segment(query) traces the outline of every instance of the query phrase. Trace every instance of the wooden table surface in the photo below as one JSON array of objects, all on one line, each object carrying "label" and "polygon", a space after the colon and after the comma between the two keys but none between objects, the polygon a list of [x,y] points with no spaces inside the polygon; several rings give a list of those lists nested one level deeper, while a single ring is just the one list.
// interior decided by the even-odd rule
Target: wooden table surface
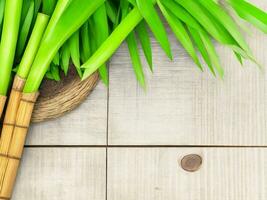
[{"label": "wooden table surface", "polygon": [[[243,67],[237,62],[232,52],[225,47],[217,46],[225,72],[224,80],[215,79],[207,70],[203,73],[198,70],[185,52],[177,42],[172,34],[170,35],[174,56],[174,61],[170,62],[153,39],[154,64],[155,68],[153,75],[145,64],[145,72],[147,79],[147,92],[143,91],[138,85],[134,76],[127,50],[127,46],[123,44],[110,63],[110,88],[105,88],[101,82],[84,103],[76,110],[59,119],[39,124],[32,125],[15,189],[13,200],[168,200],[267,200],[267,75],[265,70],[259,70],[255,64],[246,61]],[[249,29],[251,34],[247,39],[258,61],[266,68],[267,64],[267,36],[253,28]],[[202,164],[196,172],[188,172],[181,168],[181,159],[188,154],[196,154],[202,157]],[[267,11],[267,2],[262,0],[252,1]]]}]

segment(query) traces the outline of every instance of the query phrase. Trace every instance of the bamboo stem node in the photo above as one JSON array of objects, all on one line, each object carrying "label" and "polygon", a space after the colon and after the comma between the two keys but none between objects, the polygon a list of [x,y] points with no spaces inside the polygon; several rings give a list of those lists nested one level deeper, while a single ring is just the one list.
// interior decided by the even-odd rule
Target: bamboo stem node
[{"label": "bamboo stem node", "polygon": [[6,197],[1,197],[0,195],[0,200],[10,200],[10,198]]},{"label": "bamboo stem node", "polygon": [[21,92],[25,84],[26,80],[22,78],[17,75],[16,75],[14,79],[14,81],[12,87],[13,90]]},{"label": "bamboo stem node", "polygon": [[[6,137],[5,138],[1,138],[0,149],[0,200],[1,200],[1,197],[7,197],[10,199],[11,197],[21,158],[28,130],[30,124],[31,118],[35,103],[39,95],[39,92],[34,93],[23,93],[19,99],[19,104],[16,114],[15,123],[8,123],[4,126],[6,129],[5,133]],[[6,139],[3,142],[2,139]],[[9,127],[12,129],[7,129]]]},{"label": "bamboo stem node", "polygon": [[1,135],[0,144],[0,153],[3,154],[7,155],[12,138],[16,119],[19,106],[22,94],[22,90],[24,86],[26,80],[22,78],[17,75],[16,75],[13,82],[12,89],[10,94],[8,103],[5,116]]},{"label": "bamboo stem node", "polygon": [[21,100],[25,102],[31,103],[35,103],[36,102],[38,98],[40,93],[38,92],[34,93],[23,93],[22,96]]},{"label": "bamboo stem node", "polygon": [[0,157],[2,157],[10,159],[21,160],[21,158],[11,156],[3,154],[0,154]]},{"label": "bamboo stem node", "polygon": [[8,104],[4,121],[4,123],[9,124],[15,124],[16,117],[17,111],[21,97],[22,93],[22,89],[23,89],[25,83],[25,79],[22,78],[16,75],[14,79],[14,80],[8,103]]},{"label": "bamboo stem node", "polygon": [[4,123],[2,124],[6,126],[16,127],[24,129],[28,129],[30,127],[16,124]]}]

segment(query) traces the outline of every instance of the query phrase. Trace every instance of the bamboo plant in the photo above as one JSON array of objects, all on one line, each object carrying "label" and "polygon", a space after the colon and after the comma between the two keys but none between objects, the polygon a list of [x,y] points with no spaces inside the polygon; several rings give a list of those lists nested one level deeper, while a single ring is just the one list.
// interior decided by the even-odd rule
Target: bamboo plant
[{"label": "bamboo plant", "polygon": [[[224,6],[220,1],[212,0],[97,0],[92,1],[82,0],[0,0],[0,34],[1,38],[0,49],[0,115],[1,117],[7,97],[8,91],[14,72],[15,76],[10,93],[2,130],[0,142],[0,199],[10,199],[21,157],[34,105],[38,97],[38,91],[43,79],[48,78],[57,81],[61,78],[59,74],[61,70],[67,75],[70,61],[74,64],[78,75],[84,80],[97,70],[103,82],[108,86],[108,69],[106,64],[108,60],[115,52],[122,42],[126,41],[136,77],[142,87],[145,88],[145,77],[138,47],[139,41],[151,72],[154,71],[151,45],[148,28],[152,33],[170,60],[173,56],[167,33],[159,15],[158,10],[170,27],[179,42],[201,71],[206,65],[213,75],[223,78],[224,72],[214,45],[213,40],[232,49],[235,56],[242,64],[244,59],[248,59],[256,63],[252,53],[243,36],[238,25],[238,20],[242,19],[254,25],[267,34],[267,14],[263,11],[245,0],[226,0]],[[235,18],[230,15],[231,12],[240,17]],[[200,61],[200,57],[204,59],[204,63]]]},{"label": "bamboo plant", "polygon": [[0,58],[0,72],[1,76],[0,83],[0,91],[1,99],[0,104],[1,102],[0,109],[0,117],[2,114],[3,108],[4,106],[8,88],[11,77],[11,73],[14,59],[19,30],[20,18],[22,5],[22,1],[20,0],[11,0],[5,2],[4,16],[3,21],[3,30],[1,35]]}]

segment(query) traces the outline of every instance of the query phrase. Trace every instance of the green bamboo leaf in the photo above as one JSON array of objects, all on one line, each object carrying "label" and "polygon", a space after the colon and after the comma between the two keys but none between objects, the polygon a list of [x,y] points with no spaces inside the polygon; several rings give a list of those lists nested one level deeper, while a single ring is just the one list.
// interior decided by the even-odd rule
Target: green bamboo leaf
[{"label": "green bamboo leaf", "polygon": [[197,1],[200,2],[202,6],[204,6],[226,29],[232,36],[243,50],[247,52],[247,54],[253,57],[251,51],[249,47],[239,30],[239,29],[236,24],[230,16],[216,3],[212,0],[201,0]]},{"label": "green bamboo leaf", "polygon": [[58,81],[60,81],[61,77],[60,79],[60,74],[58,66],[56,66],[56,65],[52,63],[51,66],[51,73],[53,77],[53,80]]},{"label": "green bamboo leaf", "polygon": [[58,51],[53,59],[52,63],[56,65],[57,66],[59,66],[60,62],[60,55]]},{"label": "green bamboo leaf", "polygon": [[[215,73],[212,62],[209,55],[213,55],[217,56],[212,59],[216,61],[215,62],[219,68],[219,73],[220,71],[221,73],[222,69],[219,64],[218,66],[219,60],[218,55],[214,52],[210,52],[209,54],[208,50],[215,50],[215,48],[210,48],[208,49],[204,46],[208,45],[212,45],[212,44],[209,39],[208,41],[209,35],[206,31],[193,16],[188,13],[183,7],[171,0],[165,0],[161,2],[167,7],[167,8],[170,12],[186,24],[190,32],[192,37],[195,42],[197,47],[201,54],[204,60],[212,73],[213,74],[215,75]],[[200,32],[206,36],[205,38],[207,38],[208,44],[205,45],[199,34]],[[223,73],[219,74],[222,78]]]},{"label": "green bamboo leaf", "polygon": [[97,47],[97,41],[94,39],[92,39],[96,37],[96,32],[94,27],[95,27],[94,21],[92,17],[90,18],[89,18],[88,22],[89,28],[89,32],[90,44],[91,54],[92,54],[96,51]]},{"label": "green bamboo leaf", "polygon": [[90,58],[91,54],[91,49],[90,45],[91,41],[90,42],[89,23],[87,22],[81,27],[80,31],[81,41],[81,60],[83,64],[85,62]]},{"label": "green bamboo leaf", "polygon": [[22,8],[21,12],[21,16],[20,21],[21,19],[20,23],[20,27],[22,26],[24,22],[26,17],[28,14],[29,9],[32,3],[32,0],[23,0]]},{"label": "green bamboo leaf", "polygon": [[148,64],[149,64],[150,69],[153,73],[153,69],[152,52],[150,38],[147,30],[146,25],[144,21],[141,21],[137,27],[136,26],[136,31],[139,37],[139,39],[141,43],[142,48]]},{"label": "green bamboo leaf", "polygon": [[83,76],[82,80],[86,79],[88,77],[92,74],[109,59],[116,50],[131,32],[139,23],[142,19],[143,19],[141,14],[137,8],[134,8],[121,22],[114,30],[111,34],[94,53],[86,63],[85,63],[80,67],[87,69]]},{"label": "green bamboo leaf", "polygon": [[[140,85],[144,88],[145,88],[145,79],[142,67],[142,65],[140,57],[136,40],[135,35],[135,31],[132,31],[126,39],[127,45],[128,45],[129,53],[131,58],[132,64],[136,78]],[[130,9],[130,5],[128,1],[126,0],[122,0],[120,1],[121,15],[121,19],[123,20],[127,15]]]},{"label": "green bamboo leaf", "polygon": [[172,0],[163,0],[165,1],[161,1],[161,2],[168,10],[172,12],[172,14],[176,16],[179,19],[185,23],[189,26],[195,29],[200,31],[204,30],[204,29],[194,17],[183,7],[179,4]]},{"label": "green bamboo leaf", "polygon": [[251,56],[246,53],[248,52],[246,52],[242,49],[236,46],[231,46],[231,47],[234,52],[235,53],[242,57],[242,58],[251,60],[253,62],[260,68],[262,68],[261,64],[259,64],[257,60],[253,57],[251,57]]},{"label": "green bamboo leaf", "polygon": [[47,71],[45,75],[46,78],[52,80],[54,80],[54,77],[50,71]]},{"label": "green bamboo leaf", "polygon": [[[39,50],[37,54],[30,73],[24,88],[24,92],[28,93],[33,92],[38,90],[43,78],[44,77],[48,67],[56,53],[59,49],[69,37],[81,27],[90,16],[94,13],[97,8],[105,2],[105,0],[96,0],[92,1],[84,0],[77,0],[73,1],[63,0],[58,0],[58,2],[54,12],[49,23],[43,39],[40,46]],[[66,7],[62,8],[62,5],[69,5]]]},{"label": "green bamboo leaf", "polygon": [[242,57],[239,53],[235,52],[234,53],[235,55],[240,64],[243,65],[243,61]]},{"label": "green bamboo leaf", "polygon": [[4,14],[5,4],[5,0],[0,0],[0,40],[1,38],[2,27]]},{"label": "green bamboo leaf", "polygon": [[113,25],[113,29],[115,29],[118,25],[120,23],[121,15],[121,6],[119,6],[116,18],[115,23]]},{"label": "green bamboo leaf", "polygon": [[57,24],[59,21],[61,17],[64,12],[68,7],[71,4],[72,0],[58,0],[58,3],[57,3],[53,13],[52,15],[46,31],[46,35],[47,35],[56,28]]},{"label": "green bamboo leaf", "polygon": [[[242,58],[248,59],[250,60],[260,67],[261,67],[260,65],[255,59],[251,52],[243,49],[234,39],[229,33],[224,26],[215,18],[210,14],[208,10],[204,9],[204,10],[214,24],[218,28],[223,36],[226,40],[227,42],[227,37],[228,37],[228,43],[226,43],[227,46],[233,50],[235,54],[239,54]],[[231,45],[230,41],[230,36],[233,40],[232,44]],[[227,35],[229,34],[229,38]]]},{"label": "green bamboo leaf", "polygon": [[69,40],[69,47],[72,61],[75,66],[76,67],[80,68],[80,41],[79,32],[77,31],[69,38],[68,42]]},{"label": "green bamboo leaf", "polygon": [[165,28],[160,19],[154,7],[153,2],[152,0],[136,0],[136,3],[142,15],[148,24],[158,42],[159,42],[166,54],[170,59],[172,59],[172,55],[170,46],[167,34]]},{"label": "green bamboo leaf", "polygon": [[[195,42],[197,47],[198,47],[198,49],[207,65],[214,76],[216,76],[216,74],[212,65],[211,58],[210,60],[209,54],[200,36],[198,31],[195,29],[189,26],[188,25],[188,29],[190,32],[192,37]],[[207,35],[207,33],[203,32],[203,33]]]},{"label": "green bamboo leaf", "polygon": [[58,0],[44,0],[42,5],[42,11],[43,13],[48,15],[52,15],[53,12],[55,8],[57,1]]},{"label": "green bamboo leaf", "polygon": [[[105,5],[103,5],[99,7],[93,15],[93,22],[95,26],[95,30],[96,48],[97,48],[107,39],[109,35],[109,31],[107,15]],[[106,64],[104,64],[99,68],[99,72],[101,79],[105,85],[108,85],[108,72]]]},{"label": "green bamboo leaf", "polygon": [[257,63],[253,57],[250,52],[248,52],[241,47],[232,36],[220,22],[206,9],[197,2],[194,1],[176,0],[175,1],[187,10],[204,28],[212,37],[222,44],[226,45],[234,51],[242,55],[243,58],[246,58],[251,60],[256,63]]},{"label": "green bamboo leaf", "polygon": [[105,4],[106,8],[107,14],[111,22],[114,24],[116,23],[117,14],[118,12],[116,7],[112,1],[108,0],[107,0]]},{"label": "green bamboo leaf", "polygon": [[208,53],[211,60],[212,64],[215,68],[220,77],[223,78],[224,76],[224,71],[222,67],[221,66],[219,57],[213,44],[209,37],[209,35],[204,32],[198,32]]},{"label": "green bamboo leaf", "polygon": [[207,11],[206,13],[205,10],[195,1],[179,0],[175,0],[176,2],[187,10],[187,12],[191,14],[212,36],[213,37],[218,41],[223,44],[225,44],[232,45],[237,43],[235,41],[231,36],[222,26],[216,25],[216,21],[213,21],[213,17],[212,19],[210,15],[209,16]]},{"label": "green bamboo leaf", "polygon": [[267,13],[248,2],[243,0],[228,0],[228,1],[235,10],[240,17],[247,21],[251,23],[255,26],[262,30],[263,32],[267,33]]},{"label": "green bamboo leaf", "polygon": [[130,5],[128,1],[126,0],[120,0],[121,15],[121,19],[124,19],[127,15],[130,9]]},{"label": "green bamboo leaf", "polygon": [[[98,44],[99,39],[97,39],[97,32],[98,32],[95,27],[96,27],[95,21],[93,17],[89,19],[89,38],[96,38],[90,41],[91,54],[92,53],[94,53],[97,49],[99,45]],[[106,66],[104,62],[103,64],[99,69],[99,74],[101,78],[101,79],[106,86],[108,83],[108,73],[105,69],[106,69]],[[87,69],[85,69],[84,73],[86,73]],[[104,65],[104,68],[103,67]]]},{"label": "green bamboo leaf", "polygon": [[34,11],[34,15],[37,16],[42,2],[42,0],[34,0],[35,7]]},{"label": "green bamboo leaf", "polygon": [[137,0],[129,0],[127,1],[133,5],[133,6],[137,6],[136,1]]},{"label": "green bamboo leaf", "polygon": [[76,68],[77,72],[80,77],[82,76],[82,72],[80,68],[81,64],[80,66],[80,42],[79,31],[77,31],[70,37],[69,42],[69,46],[71,58],[73,63]]},{"label": "green bamboo leaf", "polygon": [[24,21],[23,23],[20,31],[18,40],[17,47],[16,57],[19,58],[21,57],[25,48],[28,37],[29,36],[30,28],[31,27],[34,14],[34,1],[30,1],[30,6]]},{"label": "green bamboo leaf", "polygon": [[202,72],[203,70],[203,69],[196,53],[195,50],[194,46],[187,31],[184,26],[179,19],[175,17],[172,13],[167,11],[162,4],[158,0],[158,4],[165,18],[170,26],[176,37],[179,42],[180,40],[180,42],[191,57],[196,64],[200,69]]},{"label": "green bamboo leaf", "polygon": [[69,67],[70,57],[70,52],[69,48],[68,43],[66,43],[62,46],[61,51],[61,68],[63,71],[65,75],[67,75]]},{"label": "green bamboo leaf", "polygon": [[129,53],[131,57],[132,62],[134,71],[137,79],[140,84],[144,89],[145,87],[145,77],[143,71],[141,62],[138,50],[138,48],[135,37],[134,32],[131,32],[127,38],[126,40],[128,45]]}]

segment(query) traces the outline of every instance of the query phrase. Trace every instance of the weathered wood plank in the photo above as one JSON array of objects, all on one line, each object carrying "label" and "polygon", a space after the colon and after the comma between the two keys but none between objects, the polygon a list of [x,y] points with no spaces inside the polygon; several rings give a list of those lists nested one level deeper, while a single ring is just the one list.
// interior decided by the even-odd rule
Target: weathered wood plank
[{"label": "weathered wood plank", "polygon": [[21,166],[16,184],[14,195],[12,200],[62,200],[73,199],[86,200],[90,199],[97,200],[105,200],[106,174],[106,151],[103,147],[102,149],[93,148],[26,148],[22,164]]},{"label": "weathered wood plank", "polygon": [[[267,198],[267,149],[253,148],[142,148],[113,148],[108,150],[108,200],[115,200],[172,200],[176,199],[191,200],[263,200]],[[195,172],[186,172],[181,168],[180,163],[181,159],[186,155],[192,153],[201,155],[203,163],[199,170]]]},{"label": "weathered wood plank", "polygon": [[77,109],[66,115],[60,118],[46,122],[41,123],[32,125],[27,142],[27,145],[105,145],[106,143],[107,112],[107,88],[100,82],[93,92],[82,105],[80,105]]},{"label": "weathered wood plank", "polygon": [[[267,145],[267,74],[259,69],[255,64],[245,61],[243,69],[240,65],[231,51],[225,47],[218,46],[218,51],[225,70],[225,80],[216,79],[208,72],[201,73],[171,34],[170,39],[174,54],[174,62],[169,61],[154,40],[153,42],[154,56],[154,63],[155,67],[154,74],[150,73],[146,65],[145,72],[147,79],[147,92],[143,91],[136,82],[128,54],[126,45],[123,45],[112,60],[111,67],[109,110],[109,144],[124,145],[213,145]],[[248,37],[248,41],[259,62],[263,67],[267,66],[267,36],[252,28],[252,34]],[[267,10],[267,1],[254,0],[258,5]]]}]

